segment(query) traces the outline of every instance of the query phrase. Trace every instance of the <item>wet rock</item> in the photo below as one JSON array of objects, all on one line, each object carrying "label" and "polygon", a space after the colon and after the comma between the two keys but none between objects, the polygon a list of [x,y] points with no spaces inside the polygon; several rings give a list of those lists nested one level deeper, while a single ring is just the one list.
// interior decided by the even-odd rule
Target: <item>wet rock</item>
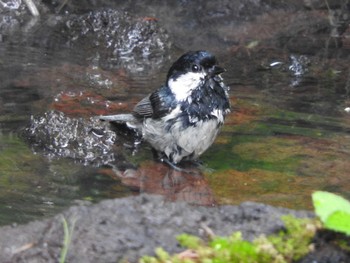
[{"label": "wet rock", "polygon": [[[141,255],[152,255],[155,248],[161,246],[172,253],[181,251],[174,237],[182,233],[189,233],[206,238],[205,227],[209,227],[216,235],[227,235],[235,231],[242,231],[244,238],[252,239],[263,233],[270,234],[284,228],[279,216],[286,214],[293,214],[299,217],[310,217],[311,213],[300,211],[298,212],[286,209],[273,207],[261,204],[249,202],[244,203],[239,206],[227,206],[207,208],[203,207],[194,207],[184,203],[169,203],[157,196],[141,195],[143,196],[103,201],[97,205],[72,207],[62,214],[70,225],[76,221],[68,254],[67,261],[72,262],[119,262],[123,259],[128,259],[132,262],[136,262]],[[38,222],[33,222],[26,225],[14,227],[9,226],[0,228],[0,246],[1,250],[0,257],[0,262],[57,262],[59,257],[64,236],[63,237],[62,215],[58,215],[53,218]]]},{"label": "wet rock", "polygon": [[109,129],[109,124],[102,122],[95,118],[86,119],[82,118],[71,118],[65,115],[61,112],[54,111],[50,111],[41,116],[31,117],[30,125],[24,132],[25,137],[36,151],[44,151],[49,158],[71,158],[79,162],[86,164],[101,165],[112,162],[115,158],[115,154],[113,150],[113,146],[116,139],[116,134]]},{"label": "wet rock", "polygon": [[29,14],[33,16],[32,9],[32,8],[36,9],[39,11],[39,15],[41,13],[46,13],[48,10],[45,5],[42,4],[42,1],[36,0],[25,1],[21,0],[4,0],[0,1],[0,13],[1,15],[6,14],[10,14],[16,17],[21,17]]},{"label": "wet rock", "polygon": [[293,10],[302,7],[302,1],[275,1],[257,0],[241,1],[237,0],[202,1],[201,0],[176,2],[172,1],[155,1],[151,0],[143,1],[122,1],[104,0],[98,1],[84,0],[80,2],[68,1],[63,10],[68,12],[77,13],[90,11],[102,7],[114,8],[119,10],[123,10],[143,16],[151,16],[157,18],[166,29],[171,36],[176,36],[172,38],[175,45],[183,49],[215,49],[219,50],[228,45],[237,43],[238,39],[231,41],[226,35],[239,25],[248,21],[254,21],[260,15],[268,13],[274,9]]},{"label": "wet rock", "polygon": [[[20,27],[29,23],[33,17],[32,11],[26,3],[26,1],[16,0],[2,0],[0,3],[0,44],[4,33],[6,35],[12,32],[18,30]],[[44,5],[38,0],[32,0],[34,7],[39,14],[44,14],[48,12],[48,10],[45,5]]]},{"label": "wet rock", "polygon": [[66,39],[65,45],[72,47],[89,50],[94,58],[99,61],[99,65],[103,68],[108,68],[123,67],[132,72],[139,72],[151,68],[156,68],[160,67],[169,54],[169,51],[172,45],[169,37],[165,30],[160,27],[156,19],[144,17],[134,17],[125,12],[109,9],[104,10],[93,11],[86,14],[73,16],[67,20],[60,32]]},{"label": "wet rock", "polygon": [[1,1],[0,4],[5,11],[5,9],[12,10],[17,10],[19,9],[21,5],[21,1],[19,0],[4,0],[6,1]]},{"label": "wet rock", "polygon": [[83,58],[78,59],[81,64],[85,60],[88,64],[105,69],[123,68],[132,73],[138,73],[149,70],[159,69],[166,62],[170,59],[169,51],[172,49],[172,43],[166,31],[161,27],[156,19],[151,17],[133,16],[126,12],[112,9],[95,10],[88,13],[80,14],[46,14],[38,19],[29,14],[24,15],[27,6],[17,8],[24,11],[0,13],[0,42],[6,43],[10,46],[17,45],[41,47],[46,50],[41,53],[52,52],[72,53],[71,57],[75,57],[78,52]]},{"label": "wet rock", "polygon": [[350,252],[342,249],[340,245],[337,245],[342,242],[344,246],[349,246],[350,242],[350,238],[340,233],[336,233],[332,231],[324,230],[320,230],[322,231],[317,232],[314,238],[313,242],[315,245],[315,250],[307,255],[296,263],[307,263],[311,262],[324,263],[341,263],[350,262]]},{"label": "wet rock", "polygon": [[[249,0],[244,2],[237,0],[220,0],[213,2],[204,2],[200,0],[186,1],[182,1],[179,3],[170,0],[160,1],[148,0],[140,2],[141,1],[133,0],[124,2],[122,1],[117,2],[112,0],[102,0],[98,1],[90,0],[81,0],[83,1],[75,2],[69,1],[64,7],[65,11],[76,13],[82,13],[103,7],[116,8],[143,14],[147,13],[163,19],[167,17],[170,18],[178,17],[179,19],[183,19],[183,23],[193,20],[199,19],[203,21],[218,18],[228,20],[229,17],[235,20],[239,20],[243,19],[248,20],[254,20],[254,16],[274,9],[295,10],[303,6],[302,0],[294,1],[262,0]],[[164,13],[165,9],[169,11]],[[169,12],[171,10],[174,12]]]}]

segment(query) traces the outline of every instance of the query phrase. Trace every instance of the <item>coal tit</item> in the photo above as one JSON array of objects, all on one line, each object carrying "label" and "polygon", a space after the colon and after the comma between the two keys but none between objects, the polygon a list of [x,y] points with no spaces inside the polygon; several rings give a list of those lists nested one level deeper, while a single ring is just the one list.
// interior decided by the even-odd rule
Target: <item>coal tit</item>
[{"label": "coal tit", "polygon": [[207,51],[191,51],[181,56],[171,67],[168,72],[166,83],[155,91],[140,101],[135,107],[131,114],[123,114],[104,116],[100,116],[100,119],[113,122],[126,123],[128,127],[135,130],[142,135],[143,140],[147,141],[157,153],[161,160],[171,164],[176,164],[183,160],[195,160],[204,152],[209,148],[214,141],[225,119],[225,117],[230,111],[230,104],[228,96],[228,92],[229,88],[225,85],[220,74],[226,70],[219,66],[215,57]]}]

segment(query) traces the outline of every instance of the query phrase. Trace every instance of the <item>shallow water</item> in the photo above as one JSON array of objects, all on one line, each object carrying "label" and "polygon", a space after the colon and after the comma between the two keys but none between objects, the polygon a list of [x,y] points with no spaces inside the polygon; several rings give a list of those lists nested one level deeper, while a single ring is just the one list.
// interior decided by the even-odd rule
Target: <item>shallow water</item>
[{"label": "shallow water", "polygon": [[[1,43],[0,76],[0,224],[19,223],[52,215],[70,205],[78,203],[132,195],[144,192],[164,195],[170,200],[183,200],[191,203],[204,205],[223,204],[237,204],[243,201],[257,201],[280,206],[301,209],[311,209],[310,194],[315,190],[327,190],[350,198],[349,160],[350,152],[350,115],[345,109],[350,106],[349,95],[350,72],[346,58],[350,52],[343,47],[329,48],[335,55],[330,56],[296,53],[271,45],[249,42],[245,45],[232,46],[232,40],[223,44],[219,38],[220,47],[216,47],[214,39],[209,45],[227,71],[224,75],[225,82],[231,87],[232,110],[221,133],[215,143],[202,157],[203,166],[199,168],[190,167],[192,174],[179,173],[153,160],[150,148],[144,144],[135,148],[129,135],[118,134],[116,146],[107,149],[115,152],[114,161],[86,162],[84,153],[80,158],[35,146],[27,140],[24,130],[31,123],[31,116],[43,116],[52,110],[63,113],[68,123],[86,124],[89,117],[101,114],[128,111],[141,98],[163,83],[170,61],[186,50],[172,49],[155,67],[149,66],[141,70],[119,64],[106,69],[99,63],[100,55],[83,48],[73,50],[62,46],[25,45],[19,41]],[[245,25],[248,32],[251,25]],[[230,28],[226,23],[224,29]]]}]

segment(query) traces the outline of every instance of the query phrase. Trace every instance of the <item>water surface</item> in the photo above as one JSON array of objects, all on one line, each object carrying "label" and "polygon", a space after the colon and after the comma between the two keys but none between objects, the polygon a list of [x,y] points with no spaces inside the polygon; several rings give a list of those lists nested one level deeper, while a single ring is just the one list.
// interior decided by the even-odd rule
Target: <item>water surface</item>
[{"label": "water surface", "polygon": [[[327,190],[350,198],[349,160],[350,148],[350,116],[346,109],[350,106],[349,95],[350,72],[348,66],[349,49],[343,46],[330,46],[324,41],[324,35],[311,36],[323,46],[324,52],[319,52],[318,46],[311,53],[301,50],[294,52],[272,41],[263,42],[267,35],[255,33],[262,25],[259,20],[233,28],[233,24],[225,22],[221,29],[226,35],[226,41],[208,36],[204,28],[201,37],[211,39],[204,46],[216,54],[220,62],[227,70],[223,77],[230,88],[232,111],[215,143],[201,158],[203,166],[193,169],[193,174],[178,173],[153,160],[151,149],[145,143],[135,148],[129,134],[118,134],[116,145],[111,148],[113,161],[96,163],[54,152],[37,147],[27,140],[24,130],[28,127],[35,116],[44,116],[51,111],[63,113],[65,119],[85,126],[91,116],[108,113],[125,112],[131,109],[136,102],[163,83],[171,61],[192,47],[192,43],[171,49],[156,66],[153,59],[144,67],[129,67],[128,61],[106,67],[100,63],[100,54],[85,47],[73,48],[61,45],[59,41],[44,46],[23,41],[12,36],[13,41],[0,43],[0,152],[0,224],[20,223],[52,215],[73,204],[132,195],[144,192],[163,195],[170,200],[183,200],[191,203],[204,205],[223,204],[237,204],[243,201],[255,201],[298,209],[311,209],[310,194],[316,190]],[[53,32],[51,39],[60,39],[62,32]],[[240,34],[245,37],[243,43],[234,41]],[[276,26],[266,23],[267,30]]]}]

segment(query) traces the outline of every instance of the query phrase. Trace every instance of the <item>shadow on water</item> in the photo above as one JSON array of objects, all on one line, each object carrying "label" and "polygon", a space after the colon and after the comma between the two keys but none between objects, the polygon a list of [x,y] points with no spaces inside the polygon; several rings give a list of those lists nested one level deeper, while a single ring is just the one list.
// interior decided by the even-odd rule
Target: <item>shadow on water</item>
[{"label": "shadow on water", "polygon": [[[162,195],[171,201],[180,200],[199,205],[236,204],[245,201],[256,201],[293,208],[311,209],[310,194],[315,190],[329,190],[350,198],[349,162],[350,144],[350,102],[349,98],[350,78],[348,63],[350,52],[349,22],[343,14],[348,8],[340,3],[332,7],[337,13],[322,7],[305,9],[292,1],[279,4],[241,4],[222,0],[213,5],[209,3],[199,5],[194,1],[183,1],[178,6],[167,1],[144,3],[118,3],[107,1],[76,6],[75,1],[68,1],[58,16],[51,12],[59,8],[50,3],[46,9],[41,6],[42,19],[32,20],[29,16],[17,17],[11,10],[0,14],[9,23],[1,26],[0,57],[0,224],[19,223],[51,215],[72,204],[133,195],[144,192]],[[227,71],[224,75],[225,82],[231,87],[232,112],[215,143],[202,157],[203,168],[191,168],[193,173],[181,173],[153,160],[151,150],[145,143],[135,147],[131,134],[117,133],[107,124],[92,118],[97,115],[130,111],[135,103],[163,83],[171,62],[188,49],[205,49],[213,51]],[[329,22],[329,15],[333,16],[333,24]]]}]

